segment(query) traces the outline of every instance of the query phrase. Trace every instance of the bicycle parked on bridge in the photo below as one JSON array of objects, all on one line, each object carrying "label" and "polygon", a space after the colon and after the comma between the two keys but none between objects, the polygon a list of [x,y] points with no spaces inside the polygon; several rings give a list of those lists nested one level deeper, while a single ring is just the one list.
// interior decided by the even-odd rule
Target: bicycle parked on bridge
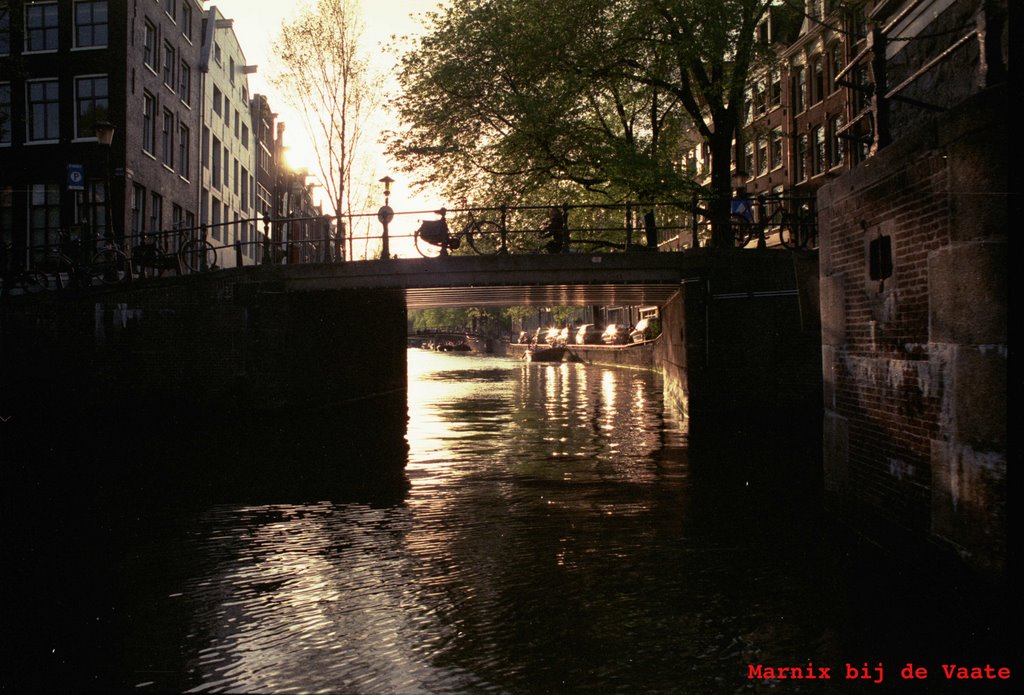
[{"label": "bicycle parked on bridge", "polygon": [[742,248],[756,240],[758,248],[766,248],[768,237],[773,231],[777,231],[780,245],[788,249],[802,249],[815,248],[817,237],[817,228],[810,199],[792,198],[784,198],[779,194],[750,196],[732,200],[731,217],[732,226],[737,248]]},{"label": "bicycle parked on bridge", "polygon": [[494,255],[507,252],[504,235],[501,227],[493,222],[476,218],[472,210],[466,209],[467,222],[459,232],[452,233],[448,225],[446,207],[435,211],[441,219],[423,221],[415,233],[414,240],[417,251],[424,257],[448,256],[449,252],[459,249],[464,240],[477,255]]},{"label": "bicycle parked on bridge", "polygon": [[[207,240],[205,228],[187,228],[176,224],[172,230],[156,234],[153,239],[133,247],[132,259],[142,276],[147,269],[155,270],[157,277],[165,270],[173,270],[179,274],[185,271],[198,272],[217,269],[217,252],[212,243]],[[171,244],[168,238],[176,235],[175,243]]]}]

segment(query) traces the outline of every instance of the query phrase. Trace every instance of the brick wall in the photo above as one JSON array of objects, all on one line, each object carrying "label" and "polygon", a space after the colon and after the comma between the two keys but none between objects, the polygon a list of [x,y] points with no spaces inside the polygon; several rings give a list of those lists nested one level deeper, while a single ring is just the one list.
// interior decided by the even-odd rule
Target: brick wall
[{"label": "brick wall", "polygon": [[[928,123],[820,191],[818,199],[821,246],[822,348],[825,418],[825,486],[830,504],[860,529],[890,544],[927,538],[954,550],[974,568],[998,577],[1005,567],[1006,217],[1007,172],[1004,91],[988,91],[941,119]],[[871,276],[871,249],[883,236],[891,240],[891,274]]]}]

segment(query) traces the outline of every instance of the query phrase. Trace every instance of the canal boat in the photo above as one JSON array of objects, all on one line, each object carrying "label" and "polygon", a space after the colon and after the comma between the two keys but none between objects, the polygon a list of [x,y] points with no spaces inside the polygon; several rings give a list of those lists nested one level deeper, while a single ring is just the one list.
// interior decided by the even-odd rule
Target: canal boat
[{"label": "canal boat", "polygon": [[537,362],[562,362],[566,353],[566,348],[563,346],[551,346],[549,347],[539,347],[527,350],[524,354],[524,358],[530,361]]}]

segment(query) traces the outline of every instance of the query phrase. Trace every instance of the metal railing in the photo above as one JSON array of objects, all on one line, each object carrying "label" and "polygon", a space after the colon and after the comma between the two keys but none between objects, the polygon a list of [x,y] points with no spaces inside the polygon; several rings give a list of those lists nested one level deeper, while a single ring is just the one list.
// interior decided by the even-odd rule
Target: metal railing
[{"label": "metal railing", "polygon": [[[49,289],[97,284],[113,277],[122,282],[171,273],[179,275],[252,265],[344,262],[344,235],[331,233],[328,216],[262,217],[131,234],[122,246],[107,233],[100,237],[85,230],[74,236],[69,229],[58,230],[56,242],[6,250],[2,273],[8,278],[14,270],[45,274]],[[394,212],[395,216],[413,217],[421,226],[412,232],[390,233],[383,223],[379,235],[368,234],[360,239],[366,243],[405,242],[405,252],[431,256],[443,253],[492,255],[498,254],[607,253],[689,249],[701,247],[711,235],[706,201],[695,195],[688,200],[650,203],[581,204],[473,207]],[[817,234],[813,197],[772,195],[739,196],[733,200],[732,223],[738,248],[757,240],[757,246],[815,247]],[[469,243],[432,243],[424,240],[423,224],[445,219],[449,236]],[[376,212],[343,216],[349,221],[376,216]],[[238,234],[244,228],[252,233]]]}]

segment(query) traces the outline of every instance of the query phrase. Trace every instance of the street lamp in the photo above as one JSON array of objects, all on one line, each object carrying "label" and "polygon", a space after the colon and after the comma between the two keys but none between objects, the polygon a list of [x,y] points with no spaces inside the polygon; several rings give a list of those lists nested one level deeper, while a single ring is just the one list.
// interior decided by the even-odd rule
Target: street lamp
[{"label": "street lamp", "polygon": [[95,122],[95,132],[97,141],[102,147],[104,154],[104,179],[105,185],[104,206],[105,222],[104,233],[105,239],[109,242],[113,242],[113,235],[111,195],[110,153],[115,130],[115,126],[106,120]]},{"label": "street lamp", "polygon": [[389,205],[389,198],[391,190],[391,184],[395,181],[391,177],[385,176],[378,181],[384,184],[384,205],[379,209],[377,217],[383,227],[381,259],[390,259],[388,227],[390,222],[394,216],[394,211]]}]

